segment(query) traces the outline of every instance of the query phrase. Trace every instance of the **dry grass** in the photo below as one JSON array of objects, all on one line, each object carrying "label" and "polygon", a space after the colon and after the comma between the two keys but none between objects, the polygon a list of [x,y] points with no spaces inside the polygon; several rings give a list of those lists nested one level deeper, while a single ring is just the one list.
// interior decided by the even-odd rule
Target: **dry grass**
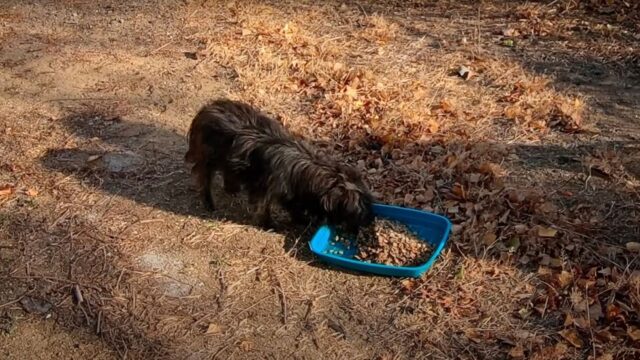
[{"label": "dry grass", "polygon": [[[0,15],[10,26],[0,29],[4,51],[0,57],[0,98],[3,102],[0,185],[11,185],[11,196],[0,196],[0,316],[26,317],[38,325],[42,315],[24,315],[16,299],[35,296],[54,304],[53,319],[61,330],[82,338],[93,351],[119,358],[388,358],[633,358],[637,352],[640,300],[637,255],[623,243],[637,238],[637,173],[633,173],[634,146],[599,146],[595,141],[621,141],[640,134],[633,121],[638,103],[631,94],[621,106],[607,95],[636,91],[611,80],[602,94],[558,80],[565,75],[600,81],[601,75],[580,72],[582,62],[629,73],[637,52],[630,12],[614,27],[600,26],[613,15],[594,14],[583,2],[557,2],[554,6],[526,3],[423,2],[384,3],[210,2],[181,4],[150,0],[129,5],[67,1],[38,7],[20,3]],[[271,234],[247,224],[248,212],[243,199],[221,197],[222,209],[209,215],[200,208],[182,160],[186,145],[183,136],[193,113],[205,101],[219,95],[247,101],[281,117],[285,124],[361,168],[381,201],[446,213],[456,224],[448,247],[429,274],[417,280],[379,278],[349,273],[317,264],[307,249],[308,229],[285,228]],[[20,358],[20,349],[0,344],[0,350]],[[467,80],[456,74],[463,65],[472,71]],[[538,60],[556,73],[536,72]],[[630,129],[623,135],[610,130],[621,124]],[[611,116],[602,109],[618,109]]]}]

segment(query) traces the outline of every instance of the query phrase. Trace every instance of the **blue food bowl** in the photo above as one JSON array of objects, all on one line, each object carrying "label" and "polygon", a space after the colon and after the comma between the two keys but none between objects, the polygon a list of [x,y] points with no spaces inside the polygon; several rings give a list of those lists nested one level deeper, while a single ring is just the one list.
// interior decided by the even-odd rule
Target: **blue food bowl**
[{"label": "blue food bowl", "polygon": [[419,277],[430,268],[441,252],[447,241],[451,230],[451,222],[445,217],[420,210],[388,205],[374,204],[373,211],[376,217],[400,222],[417,234],[419,238],[430,244],[433,250],[429,259],[423,265],[407,267],[387,265],[365,262],[354,258],[358,251],[352,240],[352,246],[347,247],[344,243],[335,241],[336,234],[334,228],[324,225],[317,230],[310,242],[311,251],[325,262],[341,267],[353,270],[367,272],[381,275],[399,277]]}]

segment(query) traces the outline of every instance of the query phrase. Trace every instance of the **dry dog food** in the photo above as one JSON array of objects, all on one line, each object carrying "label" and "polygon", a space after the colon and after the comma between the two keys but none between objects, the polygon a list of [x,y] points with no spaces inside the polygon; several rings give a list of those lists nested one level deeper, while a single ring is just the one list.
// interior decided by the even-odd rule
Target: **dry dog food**
[{"label": "dry dog food", "polygon": [[[384,219],[376,219],[371,226],[360,230],[356,237],[358,251],[356,255],[357,259],[365,261],[397,266],[417,266],[426,262],[430,257],[432,250],[429,244],[419,239],[414,233],[401,223]],[[345,241],[348,237],[345,235],[338,235],[336,240],[341,241]]]}]

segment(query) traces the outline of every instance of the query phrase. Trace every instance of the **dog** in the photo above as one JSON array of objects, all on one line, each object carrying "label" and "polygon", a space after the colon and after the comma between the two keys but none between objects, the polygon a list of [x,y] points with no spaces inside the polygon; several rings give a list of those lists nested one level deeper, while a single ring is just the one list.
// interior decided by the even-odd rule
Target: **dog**
[{"label": "dog", "polygon": [[300,137],[293,135],[280,123],[247,104],[226,99],[217,99],[203,106],[193,120],[188,134],[189,148],[185,156],[186,161],[194,164],[192,170],[197,179],[206,206],[210,208],[214,206],[211,190],[212,179],[217,172],[222,173],[225,191],[231,194],[246,190],[250,203],[256,207],[256,221],[263,226],[272,226],[271,207],[278,204],[285,209],[295,223],[307,223],[311,220],[322,221],[354,231],[371,223],[374,217],[372,211],[373,197],[364,182],[361,175],[355,168],[339,162],[325,152],[317,149]]}]

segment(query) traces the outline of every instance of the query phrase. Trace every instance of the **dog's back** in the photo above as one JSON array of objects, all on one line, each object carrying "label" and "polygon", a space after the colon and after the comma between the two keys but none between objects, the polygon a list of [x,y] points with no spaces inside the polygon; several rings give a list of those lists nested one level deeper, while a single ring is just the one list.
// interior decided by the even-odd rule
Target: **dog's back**
[{"label": "dog's back", "polygon": [[226,99],[219,99],[213,101],[201,108],[192,123],[188,133],[189,149],[185,156],[185,160],[193,163],[204,160],[205,157],[217,156],[216,151],[221,157],[226,154],[234,139],[240,135],[258,138],[263,137],[287,139],[291,137],[290,133],[278,122],[266,116],[247,104]]},{"label": "dog's back", "polygon": [[[226,184],[245,187],[249,194],[249,199],[258,202],[264,219],[268,218],[268,204],[278,201],[293,215],[311,213],[317,217],[344,220],[357,224],[364,223],[370,213],[371,201],[368,190],[355,170],[340,164],[327,154],[316,149],[304,140],[294,136],[279,122],[270,118],[247,104],[224,99],[214,101],[203,107],[194,119],[189,132],[189,150],[185,157],[187,161],[195,163],[193,170],[202,185],[210,186],[212,173],[221,169]],[[211,202],[210,193],[205,193],[205,200]]]}]

